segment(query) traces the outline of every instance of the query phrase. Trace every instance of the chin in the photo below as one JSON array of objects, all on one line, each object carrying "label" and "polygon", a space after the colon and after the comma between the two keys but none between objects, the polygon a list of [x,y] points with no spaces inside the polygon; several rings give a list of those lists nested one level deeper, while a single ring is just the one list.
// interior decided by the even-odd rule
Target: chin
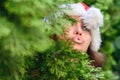
[{"label": "chin", "polygon": [[85,48],[79,45],[81,44],[77,45],[79,44],[75,45],[77,44],[73,45],[73,48],[74,50],[85,51],[86,53],[87,49],[83,49]]}]

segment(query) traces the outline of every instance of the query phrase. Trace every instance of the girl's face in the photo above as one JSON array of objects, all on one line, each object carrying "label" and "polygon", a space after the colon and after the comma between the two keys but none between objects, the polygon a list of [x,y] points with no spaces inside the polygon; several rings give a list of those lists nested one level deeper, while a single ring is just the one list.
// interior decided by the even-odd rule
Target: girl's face
[{"label": "girl's face", "polygon": [[73,24],[74,25],[68,27],[65,31],[65,38],[69,40],[71,40],[71,44],[74,50],[75,49],[76,50],[87,51],[89,46],[91,42],[91,37],[90,30],[88,29],[84,26],[83,26],[81,18],[78,16],[72,16],[72,19],[73,17],[76,21],[77,19],[77,22]]}]

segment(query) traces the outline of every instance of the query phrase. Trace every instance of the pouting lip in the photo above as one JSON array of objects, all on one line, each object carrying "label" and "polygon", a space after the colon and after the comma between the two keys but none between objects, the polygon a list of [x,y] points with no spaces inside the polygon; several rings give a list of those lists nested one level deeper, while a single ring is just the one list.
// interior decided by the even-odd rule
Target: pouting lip
[{"label": "pouting lip", "polygon": [[83,38],[79,37],[74,37],[72,40],[73,43],[82,44],[84,42]]}]

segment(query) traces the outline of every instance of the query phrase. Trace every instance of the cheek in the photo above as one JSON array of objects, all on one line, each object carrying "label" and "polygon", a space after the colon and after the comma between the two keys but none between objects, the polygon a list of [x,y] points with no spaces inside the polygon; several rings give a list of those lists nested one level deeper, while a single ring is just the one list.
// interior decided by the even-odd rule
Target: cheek
[{"label": "cheek", "polygon": [[60,39],[58,40],[63,40],[72,39],[74,35],[74,29],[73,31],[72,27],[70,27],[64,30],[64,34],[63,34],[58,37]]},{"label": "cheek", "polygon": [[92,38],[90,34],[85,37],[85,42],[88,47],[89,47],[90,44],[92,40]]},{"label": "cheek", "polygon": [[74,35],[74,30],[72,29],[67,29],[67,31],[65,31],[65,37],[69,39],[72,39]]}]

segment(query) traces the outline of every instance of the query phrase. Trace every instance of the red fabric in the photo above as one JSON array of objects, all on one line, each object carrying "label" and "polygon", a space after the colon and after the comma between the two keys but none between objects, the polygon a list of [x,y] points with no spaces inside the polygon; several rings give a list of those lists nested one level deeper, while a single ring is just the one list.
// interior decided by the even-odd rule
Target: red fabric
[{"label": "red fabric", "polygon": [[82,4],[87,12],[88,8],[89,10],[89,5],[88,7],[85,3],[81,2],[79,3]]}]

